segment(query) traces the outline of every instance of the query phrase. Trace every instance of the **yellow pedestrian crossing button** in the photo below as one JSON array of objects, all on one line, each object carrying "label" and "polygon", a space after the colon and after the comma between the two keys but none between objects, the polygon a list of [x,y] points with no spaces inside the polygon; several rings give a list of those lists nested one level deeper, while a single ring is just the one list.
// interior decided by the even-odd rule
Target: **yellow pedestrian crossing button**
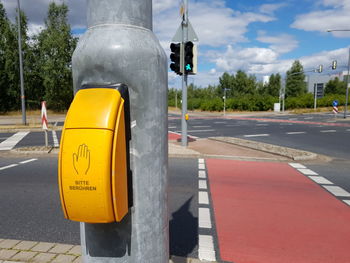
[{"label": "yellow pedestrian crossing button", "polygon": [[82,89],[78,91],[69,109],[62,134],[59,158],[59,182],[61,202],[66,219],[91,223],[105,223],[121,221],[128,211],[128,150],[127,143],[128,138],[125,119],[125,99],[116,88],[108,88],[92,88]]}]

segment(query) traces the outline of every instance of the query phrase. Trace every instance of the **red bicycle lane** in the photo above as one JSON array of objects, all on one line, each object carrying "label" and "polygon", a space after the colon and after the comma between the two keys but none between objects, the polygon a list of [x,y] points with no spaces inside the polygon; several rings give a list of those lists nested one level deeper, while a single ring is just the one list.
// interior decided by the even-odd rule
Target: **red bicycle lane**
[{"label": "red bicycle lane", "polygon": [[255,162],[214,159],[207,159],[206,163],[209,181],[221,259],[225,261],[240,263],[339,263],[350,262],[349,246],[350,242],[350,210],[347,205],[338,200],[321,187],[285,163]]}]

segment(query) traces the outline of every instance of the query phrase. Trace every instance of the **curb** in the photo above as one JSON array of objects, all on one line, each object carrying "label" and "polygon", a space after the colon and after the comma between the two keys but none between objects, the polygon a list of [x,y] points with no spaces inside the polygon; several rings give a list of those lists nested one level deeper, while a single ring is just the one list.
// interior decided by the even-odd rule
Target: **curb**
[{"label": "curb", "polygon": [[253,149],[282,156],[287,157],[296,161],[304,161],[313,160],[317,159],[318,155],[314,153],[306,151],[299,150],[291,148],[273,145],[270,144],[253,141],[230,137],[209,137],[208,139],[232,144],[241,146]]}]

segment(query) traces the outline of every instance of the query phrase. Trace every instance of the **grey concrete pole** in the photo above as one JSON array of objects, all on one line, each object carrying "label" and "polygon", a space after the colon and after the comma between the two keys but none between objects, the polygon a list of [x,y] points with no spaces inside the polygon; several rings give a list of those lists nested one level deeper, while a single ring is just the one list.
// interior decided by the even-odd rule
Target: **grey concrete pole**
[{"label": "grey concrete pole", "polygon": [[347,82],[346,85],[347,83],[346,90],[346,99],[344,111],[344,118],[347,118],[347,110],[348,102],[350,81],[350,49],[349,47],[349,51],[348,66]]},{"label": "grey concrete pole", "polygon": [[21,99],[22,119],[22,124],[25,125],[26,125],[26,114],[25,99],[24,86],[23,67],[22,48],[21,26],[20,6],[20,2],[21,1],[17,0],[18,12],[18,40],[19,58],[20,78]]},{"label": "grey concrete pole", "polygon": [[120,223],[104,224],[87,224],[81,223],[81,242],[83,250],[83,261],[90,263],[95,262],[164,263],[169,261],[169,235],[167,201],[168,168],[167,119],[168,114],[167,109],[167,60],[166,55],[152,31],[152,0],[87,0],[87,11],[88,31],[80,38],[77,48],[74,53],[72,63],[74,87],[75,92],[80,89],[82,84],[95,83],[124,83],[129,87],[130,97],[132,136],[130,144],[130,156],[133,184],[133,206],[126,217]]},{"label": "grey concrete pole", "polygon": [[[184,72],[183,76],[182,77],[182,117],[181,126],[182,132],[181,130],[182,137],[181,142],[182,140],[182,146],[183,146],[187,147],[188,143],[187,134],[188,127],[187,129],[187,121],[185,117],[187,113],[187,106],[188,108],[187,99],[187,81],[188,77],[185,73],[185,61],[183,64],[182,72]],[[184,14],[182,24],[182,44],[183,42],[182,48],[184,48],[184,44],[187,42],[188,38],[188,0],[184,0],[185,13]],[[183,54],[186,52],[182,52]]]}]

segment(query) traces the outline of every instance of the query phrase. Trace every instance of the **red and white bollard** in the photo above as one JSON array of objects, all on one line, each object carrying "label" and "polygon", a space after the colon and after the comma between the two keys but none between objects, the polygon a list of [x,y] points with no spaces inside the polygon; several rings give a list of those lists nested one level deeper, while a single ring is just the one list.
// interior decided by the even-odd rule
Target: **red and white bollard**
[{"label": "red and white bollard", "polygon": [[47,114],[46,105],[46,101],[42,101],[41,106],[41,116],[42,124],[42,128],[45,132],[45,146],[48,147],[48,125]]},{"label": "red and white bollard", "polygon": [[337,117],[338,112],[339,113],[338,107],[337,106],[333,106],[333,112],[336,119]]}]

